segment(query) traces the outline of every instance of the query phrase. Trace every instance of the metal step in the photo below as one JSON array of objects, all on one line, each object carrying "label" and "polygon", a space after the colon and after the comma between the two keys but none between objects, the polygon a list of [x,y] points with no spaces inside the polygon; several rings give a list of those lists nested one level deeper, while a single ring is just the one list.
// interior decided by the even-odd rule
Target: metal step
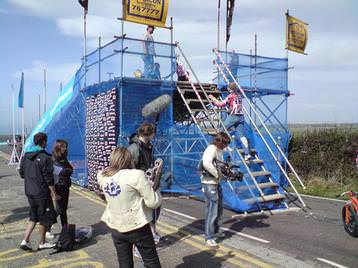
[{"label": "metal step", "polygon": [[[252,148],[253,149],[249,149],[251,150],[249,151],[251,155],[253,155],[257,153],[256,149]],[[244,154],[244,149],[237,149],[240,154]]]},{"label": "metal step", "polygon": [[[190,82],[186,81],[177,81],[177,86],[183,87],[187,87],[192,85],[191,84]],[[212,87],[217,88],[217,85],[215,84],[205,83],[201,83],[202,87]],[[199,86],[199,83],[191,83],[193,84],[196,86]]]},{"label": "metal step", "polygon": [[247,163],[245,164],[262,164],[265,162],[263,160],[259,159],[253,159],[251,160],[252,159],[244,161]]},{"label": "metal step", "polygon": [[271,172],[267,171],[254,171],[256,172],[252,172],[252,174],[254,177],[265,176],[270,176],[271,174]]},{"label": "metal step", "polygon": [[[184,90],[193,90],[193,86],[192,88],[191,84],[183,85],[178,85],[177,83],[177,87],[179,87]],[[203,86],[203,88],[205,91],[210,90],[215,90],[215,87],[213,87],[209,85],[210,86]],[[200,86],[197,84],[193,84],[195,88],[199,91],[202,91]]]},{"label": "metal step", "polygon": [[201,129],[202,131],[203,132],[210,135],[214,135],[218,133],[218,132],[219,131],[214,128],[203,128]]},{"label": "metal step", "polygon": [[[272,182],[267,182],[263,183],[258,183],[258,185],[260,188],[261,189],[275,187],[275,188],[280,186],[276,183]],[[241,190],[256,189],[256,186],[254,185],[248,185],[250,186],[245,185],[243,186],[241,186],[237,188],[237,190]]]},{"label": "metal step", "polygon": [[[202,108],[199,109],[190,109],[193,113],[200,112],[204,112],[204,113],[207,111]],[[208,112],[214,112],[214,110],[212,109],[207,109]]]},{"label": "metal step", "polygon": [[273,215],[286,213],[291,212],[297,212],[301,210],[302,210],[302,208],[296,207],[292,207],[288,208],[275,209],[271,210],[266,210],[258,212],[251,212],[247,213],[247,212],[241,214],[237,214],[230,216],[233,218],[244,218],[255,217],[263,215],[271,216]]},{"label": "metal step", "polygon": [[193,102],[201,102],[202,101],[203,102],[205,103],[209,103],[209,100],[205,99],[201,99],[201,101],[200,100],[198,99],[186,99],[186,100],[188,103]]},{"label": "metal step", "polygon": [[202,122],[203,121],[219,121],[219,119],[215,118],[207,119],[209,118],[196,118],[196,121]]},{"label": "metal step", "polygon": [[285,199],[285,195],[281,194],[271,194],[273,195],[269,195],[261,196],[256,198],[252,198],[243,200],[245,202],[249,204],[253,204],[257,202],[257,201],[262,203],[266,202],[277,201],[281,201],[281,200]]},{"label": "metal step", "polygon": [[[215,94],[221,94],[221,92],[217,90],[213,90],[209,89],[208,90],[204,88],[204,89],[206,93]],[[192,88],[190,89],[181,88],[181,89],[183,93],[188,92],[195,92]],[[203,94],[203,92],[200,88],[196,90],[198,91],[198,92],[202,94]]]}]

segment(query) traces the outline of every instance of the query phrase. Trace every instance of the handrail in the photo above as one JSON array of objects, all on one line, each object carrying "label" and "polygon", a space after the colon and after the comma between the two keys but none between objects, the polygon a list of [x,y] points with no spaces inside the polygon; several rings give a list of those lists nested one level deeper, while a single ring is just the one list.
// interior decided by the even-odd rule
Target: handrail
[{"label": "handrail", "polygon": [[[241,154],[236,150],[233,151],[238,153],[239,157],[245,168],[247,170],[251,180],[252,180],[261,197],[264,198],[264,194],[255,179],[245,160]],[[177,41],[177,46],[184,59],[188,65],[192,73],[200,87],[202,91],[207,99],[211,104],[211,101],[205,91],[190,63],[183,52]],[[218,114],[214,109],[214,112],[219,120],[219,121],[223,128],[225,133],[231,138],[231,137],[228,131],[224,125],[221,119],[218,115]],[[192,82],[190,82],[193,87],[194,91],[196,92],[197,96],[199,95],[200,101],[205,111],[208,112],[205,105],[203,103],[199,94],[197,92],[195,87]],[[256,197],[249,187],[249,190],[252,196],[256,201],[259,207],[261,208],[260,204],[257,197]],[[188,110],[191,111],[189,106],[186,104],[184,96],[181,95]],[[230,187],[233,191],[236,195],[236,193],[233,187],[230,182],[227,182]],[[228,151],[232,158],[232,151],[228,150]],[[197,122],[196,121],[195,117],[191,114],[195,122]],[[248,184],[244,178],[245,183],[248,187]],[[197,123],[196,124],[199,126]]]},{"label": "handrail", "polygon": [[[213,49],[214,53],[218,56],[226,70],[229,74],[235,83],[238,87],[241,93],[246,100],[250,107],[257,117],[271,139],[280,153],[283,158],[290,168],[301,185],[304,189],[306,188],[298,175],[284,153],[279,145],[274,138],[264,122],[261,117],[252,104],[239,84],[237,80],[233,75],[230,69],[224,61],[224,60],[220,53],[217,49]],[[262,140],[273,157],[275,161],[286,178],[301,202],[303,206],[306,206],[304,202],[288,176],[285,170],[282,166],[280,162],[276,157],[254,121],[243,105],[243,109],[247,116],[249,117],[250,121],[258,132]],[[218,69],[226,79],[226,76],[219,65],[216,60],[214,60]]]}]

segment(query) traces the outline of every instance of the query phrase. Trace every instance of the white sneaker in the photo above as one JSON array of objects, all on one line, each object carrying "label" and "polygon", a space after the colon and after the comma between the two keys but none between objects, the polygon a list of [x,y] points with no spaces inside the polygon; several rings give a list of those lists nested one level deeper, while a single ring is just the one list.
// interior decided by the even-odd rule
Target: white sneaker
[{"label": "white sneaker", "polygon": [[31,243],[24,240],[23,239],[20,245],[20,247],[21,249],[30,251],[32,250],[32,246]]},{"label": "white sneaker", "polygon": [[55,247],[57,245],[54,243],[46,242],[42,244],[39,244],[38,249],[39,250],[46,249],[50,249]]},{"label": "white sneaker", "polygon": [[47,240],[53,240],[55,237],[55,235],[50,232],[46,232],[45,237]]},{"label": "white sneaker", "polygon": [[246,161],[250,160],[251,159],[251,155],[249,154],[245,154],[244,159]]},{"label": "white sneaker", "polygon": [[137,247],[135,246],[133,246],[133,256],[137,257],[138,258],[142,258],[140,253]]},{"label": "white sneaker", "polygon": [[206,245],[210,247],[218,247],[218,246],[217,242],[213,239],[210,239],[206,240]]},{"label": "white sneaker", "polygon": [[154,243],[157,244],[160,242],[161,236],[157,233],[156,232],[154,233],[153,234]]}]

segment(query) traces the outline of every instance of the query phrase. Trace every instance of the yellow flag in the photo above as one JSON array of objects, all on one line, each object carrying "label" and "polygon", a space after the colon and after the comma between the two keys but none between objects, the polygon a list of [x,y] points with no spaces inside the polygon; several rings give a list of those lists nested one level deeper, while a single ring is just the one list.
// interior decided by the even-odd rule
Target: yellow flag
[{"label": "yellow flag", "polygon": [[286,49],[300,53],[305,54],[305,50],[308,38],[308,24],[302,21],[287,14],[286,13],[287,21],[286,46]]},{"label": "yellow flag", "polygon": [[129,21],[133,22],[161,27],[165,27],[166,19],[168,10],[169,0],[123,0],[123,19]]}]

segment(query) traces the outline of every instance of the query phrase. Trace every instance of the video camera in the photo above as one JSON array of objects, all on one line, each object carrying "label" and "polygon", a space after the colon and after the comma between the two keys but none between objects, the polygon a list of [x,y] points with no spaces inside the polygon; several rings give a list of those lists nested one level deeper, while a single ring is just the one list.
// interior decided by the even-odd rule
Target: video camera
[{"label": "video camera", "polygon": [[[231,164],[231,159],[229,155],[226,159],[226,161],[222,161],[215,159],[213,164],[224,177],[225,180],[236,181],[242,181],[243,177],[243,173],[239,171],[240,172],[235,172],[234,169],[236,168],[240,168],[240,166],[234,165]],[[199,164],[199,169],[204,176],[213,176],[207,171],[206,171],[201,160]]]},{"label": "video camera", "polygon": [[234,165],[231,164],[231,159],[229,155],[226,160],[227,161],[214,160],[214,164],[221,173],[225,178],[226,180],[235,181],[242,181],[243,179],[243,173],[239,171],[240,172],[236,172],[235,173],[234,168],[240,168],[240,166]]}]

